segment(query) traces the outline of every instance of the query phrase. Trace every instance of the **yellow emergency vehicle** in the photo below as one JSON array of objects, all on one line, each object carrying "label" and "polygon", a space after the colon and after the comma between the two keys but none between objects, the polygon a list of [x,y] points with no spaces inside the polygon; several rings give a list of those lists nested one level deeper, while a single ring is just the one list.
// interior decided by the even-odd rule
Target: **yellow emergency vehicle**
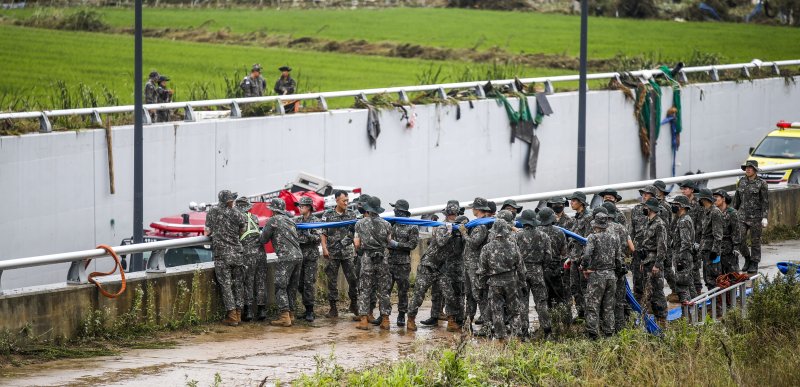
[{"label": "yellow emergency vehicle", "polygon": [[[781,121],[777,123],[777,128],[765,136],[756,147],[750,148],[750,154],[747,160],[757,160],[759,167],[797,162],[800,161],[800,122],[789,122]],[[785,184],[790,183],[797,184],[798,176],[792,176],[792,170],[780,170],[778,171],[764,172],[760,173],[760,177],[770,184]]]}]

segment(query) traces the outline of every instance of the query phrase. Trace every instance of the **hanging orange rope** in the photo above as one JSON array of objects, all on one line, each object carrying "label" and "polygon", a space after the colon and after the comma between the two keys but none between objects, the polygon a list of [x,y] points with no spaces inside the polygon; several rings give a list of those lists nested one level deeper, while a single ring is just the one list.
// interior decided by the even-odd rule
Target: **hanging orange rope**
[{"label": "hanging orange rope", "polygon": [[[112,271],[106,273],[102,272],[93,272],[88,275],[88,281],[96,285],[102,295],[108,298],[115,298],[121,295],[126,289],[126,280],[124,271],[122,267],[120,259],[116,252],[109,245],[98,245],[97,248],[105,250],[115,261],[115,265]],[[119,268],[121,279],[121,286],[118,292],[113,294],[105,290],[99,282],[95,280],[95,277],[100,276],[106,276],[114,274],[116,271]],[[85,264],[88,266],[89,261]]]}]

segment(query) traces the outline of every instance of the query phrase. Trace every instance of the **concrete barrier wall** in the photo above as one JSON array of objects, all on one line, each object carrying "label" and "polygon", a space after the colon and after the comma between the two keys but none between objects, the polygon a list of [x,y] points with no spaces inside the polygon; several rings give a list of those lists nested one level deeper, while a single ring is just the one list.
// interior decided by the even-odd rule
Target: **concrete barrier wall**
[{"label": "concrete barrier wall", "polygon": [[[537,131],[541,144],[537,175],[533,178],[524,171],[529,147],[521,141],[510,143],[510,129],[504,108],[492,99],[460,103],[460,120],[454,106],[420,105],[411,110],[417,114],[416,125],[407,129],[399,111],[381,112],[381,133],[375,148],[370,147],[366,133],[367,111],[348,109],[310,114],[153,125],[145,127],[145,225],[162,217],[186,211],[188,201],[213,202],[219,189],[229,188],[242,193],[258,193],[278,189],[302,171],[322,176],[340,185],[356,185],[388,202],[404,197],[414,206],[442,203],[451,198],[469,200],[478,195],[488,197],[566,189],[575,186],[577,130],[577,93],[560,93],[548,97],[555,113],[545,119]],[[95,130],[0,137],[0,260],[91,248],[99,244],[116,244],[132,234],[132,126],[113,128],[113,147],[116,194],[110,195],[105,131]],[[777,78],[738,83],[732,82],[690,85],[683,90],[684,131],[677,157],[677,175],[700,169],[706,171],[735,168],[746,157],[747,149],[773,128],[777,120],[795,118],[800,96],[800,86]],[[591,91],[588,96],[587,186],[647,179],[648,164],[641,154],[632,104],[619,91]],[[64,281],[68,264],[8,271],[2,275],[2,289]],[[670,133],[664,126],[657,145],[657,169],[660,177],[671,175]],[[671,105],[671,91],[664,87],[663,112]]]}]

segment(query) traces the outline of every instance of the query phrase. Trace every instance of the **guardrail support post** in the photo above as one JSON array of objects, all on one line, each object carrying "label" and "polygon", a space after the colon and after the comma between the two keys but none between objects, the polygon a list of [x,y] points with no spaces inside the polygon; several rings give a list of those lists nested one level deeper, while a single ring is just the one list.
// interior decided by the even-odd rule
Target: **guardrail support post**
[{"label": "guardrail support post", "polygon": [[718,71],[716,67],[712,67],[712,68],[709,72],[710,78],[711,76],[712,81],[718,82],[719,80],[719,76]]},{"label": "guardrail support post", "polygon": [[513,82],[509,84],[509,87],[512,92],[517,92],[519,91],[516,86],[515,82]]},{"label": "guardrail support post", "polygon": [[97,110],[93,110],[91,116],[91,120],[92,124],[98,125],[101,126],[103,125],[102,119],[98,111]]},{"label": "guardrail support post", "polygon": [[679,82],[684,84],[688,83],[688,78],[685,72],[681,70],[678,75],[679,77]]},{"label": "guardrail support post", "polygon": [[554,94],[554,88],[553,84],[550,80],[546,80],[544,84],[545,84],[545,94],[550,95],[550,94]]},{"label": "guardrail support post", "polygon": [[142,120],[143,125],[148,125],[152,124],[152,119],[150,114],[148,110],[147,109],[143,109],[143,122]]},{"label": "guardrail support post", "polygon": [[276,102],[276,108],[280,115],[285,115],[285,110],[281,100],[279,98]]},{"label": "guardrail support post", "polygon": [[402,91],[399,91],[398,96],[399,100],[403,103],[408,103],[410,102],[409,98],[407,94],[404,90],[400,90]]},{"label": "guardrail support post", "polygon": [[68,271],[67,284],[84,284],[88,282],[88,276],[85,269],[86,267],[86,260],[79,260],[77,261],[72,261],[70,267]]},{"label": "guardrail support post", "polygon": [[780,69],[778,65],[774,63],[772,65],[772,70],[775,75],[780,75]]},{"label": "guardrail support post", "polygon": [[486,98],[486,96],[483,87],[480,85],[479,85],[475,87],[475,92],[476,96],[480,99],[482,99]]},{"label": "guardrail support post", "polygon": [[184,119],[187,122],[191,122],[195,121],[195,117],[193,109],[191,105],[187,104],[184,109],[185,116]]},{"label": "guardrail support post", "polygon": [[445,100],[448,98],[448,97],[444,89],[443,88],[439,88],[437,91],[437,93],[440,99]]},{"label": "guardrail support post", "polygon": [[157,250],[152,252],[147,264],[146,273],[166,273],[166,267],[164,259],[166,250]]},{"label": "guardrail support post", "polygon": [[242,113],[239,105],[235,100],[231,102],[230,108],[231,110],[230,117],[236,118],[240,118],[242,117]]},{"label": "guardrail support post", "polygon": [[741,74],[746,77],[749,78],[750,78],[750,74],[749,70],[747,66],[743,66],[741,70]]},{"label": "guardrail support post", "polygon": [[42,112],[40,118],[39,116],[40,129],[40,133],[48,133],[52,132],[52,126],[46,113]]},{"label": "guardrail support post", "polygon": [[328,111],[328,105],[326,100],[323,96],[319,96],[321,97],[318,97],[318,107],[323,110],[326,111]]}]

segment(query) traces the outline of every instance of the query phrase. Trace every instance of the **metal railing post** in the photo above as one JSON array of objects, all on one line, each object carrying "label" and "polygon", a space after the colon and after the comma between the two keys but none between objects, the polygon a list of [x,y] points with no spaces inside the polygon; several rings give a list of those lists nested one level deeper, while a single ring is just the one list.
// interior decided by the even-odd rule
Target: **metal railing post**
[{"label": "metal railing post", "polygon": [[88,283],[88,275],[86,271],[87,260],[77,260],[71,262],[71,265],[68,271],[67,280],[67,284],[71,284],[75,285],[80,284],[84,284]]},{"label": "metal railing post", "polygon": [[166,273],[166,266],[164,258],[167,250],[165,249],[160,249],[152,252],[148,260],[147,264],[146,273]]},{"label": "metal railing post", "polygon": [[194,112],[192,105],[187,103],[184,109],[184,121],[189,122],[197,121],[196,120]]},{"label": "metal railing post", "polygon": [[52,132],[52,126],[47,114],[45,112],[41,112],[41,116],[39,117],[40,129],[40,133],[48,133]]},{"label": "metal railing post", "polygon": [[230,116],[234,118],[241,118],[242,116],[242,112],[240,107],[237,101],[233,100],[230,105],[230,107],[231,111]]}]

